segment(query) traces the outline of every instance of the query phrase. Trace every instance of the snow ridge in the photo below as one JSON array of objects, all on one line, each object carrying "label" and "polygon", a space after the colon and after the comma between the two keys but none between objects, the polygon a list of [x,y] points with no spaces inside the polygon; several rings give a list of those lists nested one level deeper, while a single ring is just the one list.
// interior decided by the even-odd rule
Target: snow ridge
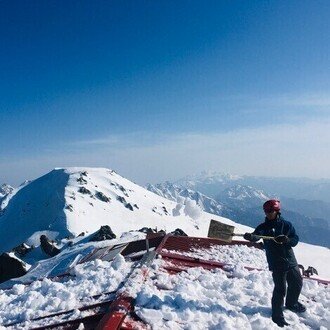
[{"label": "snow ridge", "polygon": [[122,177],[112,170],[104,168],[58,168],[29,183],[17,191],[15,195],[11,198],[0,219],[0,252],[7,251],[24,242],[29,242],[38,245],[38,235],[34,235],[41,232],[54,239],[59,240],[66,237],[75,236],[83,232],[91,233],[96,231],[103,225],[109,225],[117,235],[130,230],[137,230],[144,227],[163,229],[169,232],[179,227],[190,235],[206,235],[210,215],[204,214],[195,214],[193,219],[189,213],[182,210],[174,215],[173,211],[181,208],[178,203],[159,196],[145,189]]}]

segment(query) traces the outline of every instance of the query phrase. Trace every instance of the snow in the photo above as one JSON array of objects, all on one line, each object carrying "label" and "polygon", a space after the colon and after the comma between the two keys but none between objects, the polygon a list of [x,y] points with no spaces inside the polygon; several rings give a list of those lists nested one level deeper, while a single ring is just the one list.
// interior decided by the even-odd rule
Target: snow
[{"label": "snow", "polygon": [[[271,310],[270,304],[273,285],[271,274],[266,268],[266,261],[263,251],[236,244],[229,252],[229,246],[215,247],[210,250],[200,250],[198,256],[206,260],[225,261],[233,265],[224,270],[218,269],[208,271],[198,266],[172,276],[163,270],[164,262],[161,258],[155,259],[151,265],[148,278],[143,282],[143,271],[137,268],[126,285],[127,291],[132,297],[136,298],[135,309],[138,315],[156,329],[277,329],[276,325],[270,320]],[[117,290],[134,268],[135,264],[118,255],[112,262],[97,260],[75,265],[71,271],[71,277],[55,281],[45,278],[27,285],[16,284],[9,290],[0,290],[0,324],[23,321],[20,325],[14,325],[15,330],[27,328],[32,324],[30,319],[65,310],[73,310],[71,319],[82,315],[78,308],[89,304],[107,300],[110,296],[105,294]],[[288,310],[283,311],[290,329],[325,329],[329,328],[330,312],[330,288],[311,280],[305,280],[300,300],[306,305],[307,311],[299,316]],[[246,264],[257,266],[262,270],[249,271],[242,266]],[[94,300],[90,297],[104,293]],[[196,251],[187,253],[195,256]],[[42,325],[42,319],[38,325]]]},{"label": "snow", "polygon": [[[39,234],[45,234],[51,239],[55,239],[59,242],[65,238],[78,235],[82,232],[89,233],[95,232],[103,225],[109,225],[115,234],[119,236],[132,230],[137,230],[143,227],[162,229],[169,233],[179,227],[190,236],[206,237],[211,218],[236,227],[237,233],[253,232],[252,228],[238,224],[231,220],[201,211],[196,204],[188,199],[183,199],[178,203],[164,198],[153,193],[121,176],[112,170],[104,168],[58,168],[39,178],[22,186],[11,199],[3,214],[0,218],[0,252],[7,251],[24,242],[39,246]],[[300,242],[295,249],[299,262],[305,266],[314,266],[319,272],[320,277],[330,278],[330,266],[327,261],[330,257],[330,250]],[[45,257],[39,248],[29,260],[32,263]],[[111,202],[105,202],[97,198],[97,193],[103,193]],[[87,189],[90,193],[85,194],[78,191],[82,188]],[[128,202],[133,207],[133,211],[127,207]]]},{"label": "snow", "polygon": [[202,211],[198,206],[196,202],[197,201],[192,200],[187,198],[185,201],[184,213],[188,216],[195,220],[196,220],[201,216],[202,212]]},{"label": "snow", "polygon": [[329,264],[330,256],[330,249],[324,247],[312,245],[300,242],[294,249],[295,254],[298,261],[298,263],[302,264],[306,270],[310,265],[317,269],[320,278],[325,278],[329,280],[330,278],[330,262]]},{"label": "snow", "polygon": [[[34,281],[42,279],[46,277],[54,277],[71,271],[82,260],[96,249],[108,247],[111,248],[115,246],[127,244],[129,242],[145,238],[145,234],[141,233],[127,233],[120,239],[109,240],[97,242],[87,242],[89,237],[83,238],[80,237],[76,239],[76,244],[63,250],[61,253],[52,258],[46,259],[45,257],[41,260],[33,265],[27,274],[18,278],[12,279],[0,284],[0,289],[4,289],[12,286],[16,284],[28,284]],[[41,254],[40,247],[30,253]],[[28,257],[33,259],[34,255]]]},{"label": "snow", "polygon": [[[270,305],[273,283],[266,261],[264,251],[242,245],[220,246],[185,253],[196,258],[228,263],[224,270],[217,269],[210,271],[197,267],[172,276],[163,270],[164,262],[160,257],[152,262],[148,278],[143,283],[143,272],[135,269],[135,276],[131,276],[136,264],[124,259],[120,254],[112,261],[92,260],[81,264],[82,259],[96,248],[109,247],[143,238],[146,234],[128,231],[146,227],[164,229],[169,232],[179,227],[191,236],[207,237],[210,220],[214,219],[235,227],[237,233],[252,232],[252,228],[238,224],[231,220],[201,211],[194,201],[183,200],[179,203],[165,199],[131,182],[109,169],[81,168],[55,170],[19,189],[11,199],[0,219],[0,253],[25,242],[38,247],[26,256],[33,265],[25,276],[0,284],[0,324],[25,321],[14,329],[29,328],[30,319],[64,310],[73,310],[71,318],[83,315],[78,308],[93,303],[110,299],[108,293],[116,290],[126,283],[126,289],[136,300],[136,313],[156,329],[278,329],[270,318]],[[307,312],[299,316],[288,310],[284,312],[291,329],[330,329],[330,288],[311,280],[305,280],[300,300],[307,306]],[[299,242],[294,249],[298,262],[306,267],[313,266],[318,270],[320,278],[330,279],[330,249]],[[65,246],[68,236],[94,232],[107,223],[120,238],[102,242],[88,242],[89,236],[73,239],[73,246]],[[57,256],[47,259],[38,246],[40,234],[44,234],[66,248]],[[71,275],[53,280],[46,277],[58,275],[66,271]],[[81,187],[87,188],[88,194],[79,192]],[[245,266],[255,267],[259,270],[248,271]],[[100,199],[98,193],[107,198],[108,202]],[[100,295],[94,299],[90,297]]]},{"label": "snow", "polygon": [[[232,273],[232,277],[228,279],[225,273],[220,270],[210,272],[199,268],[195,268],[177,275],[156,274],[152,281],[148,280],[145,286],[137,295],[137,305],[138,315],[156,328],[167,329],[240,329],[244,328],[251,329],[277,329],[270,319],[271,312],[270,303],[272,288],[272,281],[268,272],[250,272],[237,269]],[[308,298],[309,290],[313,291],[312,296],[319,296],[319,302],[307,305],[309,309],[305,317],[298,317],[289,311],[285,311],[285,315],[292,328],[294,323],[296,329],[309,329],[308,324],[313,328],[323,325],[324,327],[328,326],[329,314],[329,291],[323,293],[325,289],[318,286],[311,288],[305,285],[302,294],[302,300]],[[166,286],[166,290],[159,290],[157,286],[162,287]]]},{"label": "snow", "polygon": [[[72,235],[78,235],[82,232],[95,232],[103,225],[109,225],[113,231],[117,235],[144,227],[163,229],[169,232],[179,227],[189,234],[198,236],[202,234],[196,227],[196,220],[183,212],[177,216],[172,215],[173,210],[177,207],[177,203],[161,197],[147,190],[120,176],[112,170],[100,168],[69,168],[65,169],[56,169],[45,175],[31,182],[22,188],[13,196],[0,219],[0,252],[7,251],[24,242],[35,241],[35,233],[48,231],[52,234],[52,238],[59,240]],[[110,201],[106,202],[99,198],[101,193]],[[81,188],[87,189],[88,193],[82,193]]]},{"label": "snow", "polygon": [[[135,293],[136,299],[136,312],[142,319],[152,325],[156,329],[275,329],[279,329],[271,320],[271,308],[270,304],[273,287],[272,277],[269,271],[265,270],[257,271],[249,271],[238,262],[242,255],[247,256],[246,247],[236,246],[232,253],[232,263],[237,264],[233,268],[224,270],[218,269],[211,271],[196,267],[174,275],[161,271],[163,264],[162,259],[156,260],[153,265],[154,270],[148,278],[144,286]],[[307,306],[307,311],[300,317],[288,310],[284,312],[287,321],[290,325],[290,329],[327,329],[330,324],[330,288],[309,280],[305,280],[300,300]],[[225,250],[220,249],[217,254],[216,250],[204,251],[204,259],[216,259],[222,262],[224,256],[229,259]],[[263,255],[254,251],[250,255],[250,259],[257,255],[252,264],[266,267],[266,260],[261,261]],[[203,257],[201,250],[199,257]]]},{"label": "snow", "polygon": [[[60,311],[75,310],[85,305],[102,301],[109,298],[105,293],[111,292],[117,289],[119,285],[131,270],[132,263],[126,262],[122,256],[118,255],[112,262],[102,261],[98,259],[82,264],[76,265],[72,270],[70,278],[62,281],[53,281],[47,278],[40,281],[34,281],[31,285],[16,284],[10,290],[0,291],[0,324],[6,324],[14,322],[26,321],[26,322],[14,328],[21,329],[29,328],[29,322],[28,320]],[[98,299],[91,299],[92,297],[102,294]],[[79,311],[76,311],[75,317],[79,317]]]},{"label": "snow", "polygon": [[212,245],[209,249],[201,248],[194,248],[188,252],[177,251],[173,250],[168,252],[175,253],[179,253],[182,255],[201,259],[202,260],[215,261],[234,265],[238,264],[242,265],[266,270],[268,267],[265,257],[265,252],[261,250],[254,247],[250,247],[243,245]]}]

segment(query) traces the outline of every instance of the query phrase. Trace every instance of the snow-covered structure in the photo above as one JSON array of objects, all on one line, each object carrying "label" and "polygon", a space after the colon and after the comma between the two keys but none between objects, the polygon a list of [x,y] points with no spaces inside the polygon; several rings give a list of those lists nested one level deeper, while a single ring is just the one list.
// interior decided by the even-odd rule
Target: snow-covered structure
[{"label": "snow-covered structure", "polygon": [[[247,242],[224,243],[219,240],[158,234],[147,237],[148,241],[131,237],[130,241],[110,241],[77,245],[67,249],[55,257],[38,264],[31,272],[22,278],[3,285],[0,291],[0,323],[6,327],[18,329],[34,328],[89,329],[234,329],[277,329],[270,317],[271,311],[270,302],[272,290],[272,281],[263,252],[258,244]],[[289,311],[285,311],[286,317],[291,329],[327,329],[329,317],[329,282],[306,277],[301,297],[302,301],[307,305],[307,312],[299,316]]]}]

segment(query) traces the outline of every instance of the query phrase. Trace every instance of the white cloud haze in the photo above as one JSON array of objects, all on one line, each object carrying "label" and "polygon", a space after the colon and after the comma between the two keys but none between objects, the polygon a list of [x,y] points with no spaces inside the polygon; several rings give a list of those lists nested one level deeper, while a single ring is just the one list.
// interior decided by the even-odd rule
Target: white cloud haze
[{"label": "white cloud haze", "polygon": [[96,140],[76,142],[60,146],[37,157],[13,160],[2,159],[0,167],[3,178],[10,178],[16,184],[25,179],[32,179],[56,167],[73,166],[84,166],[107,167],[113,168],[122,175],[138,183],[157,182],[169,179],[174,179],[206,169],[209,170],[239,174],[267,176],[304,176],[314,178],[330,178],[330,154],[329,150],[330,132],[330,120],[291,125],[281,124],[251,129],[242,129],[224,133],[177,134],[169,135],[153,135],[141,133],[132,133],[127,135],[102,137]]}]

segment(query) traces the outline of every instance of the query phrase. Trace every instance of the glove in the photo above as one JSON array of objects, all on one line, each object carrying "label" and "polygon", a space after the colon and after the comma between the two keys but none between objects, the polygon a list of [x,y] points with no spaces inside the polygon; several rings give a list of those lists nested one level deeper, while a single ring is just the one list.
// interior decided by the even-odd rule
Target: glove
[{"label": "glove", "polygon": [[256,235],[249,233],[245,233],[243,236],[244,239],[250,241],[254,241],[258,240],[258,237]]},{"label": "glove", "polygon": [[284,235],[280,235],[276,237],[274,238],[276,239],[274,239],[276,243],[281,244],[285,244],[289,243],[290,239],[289,240],[288,236]]}]

